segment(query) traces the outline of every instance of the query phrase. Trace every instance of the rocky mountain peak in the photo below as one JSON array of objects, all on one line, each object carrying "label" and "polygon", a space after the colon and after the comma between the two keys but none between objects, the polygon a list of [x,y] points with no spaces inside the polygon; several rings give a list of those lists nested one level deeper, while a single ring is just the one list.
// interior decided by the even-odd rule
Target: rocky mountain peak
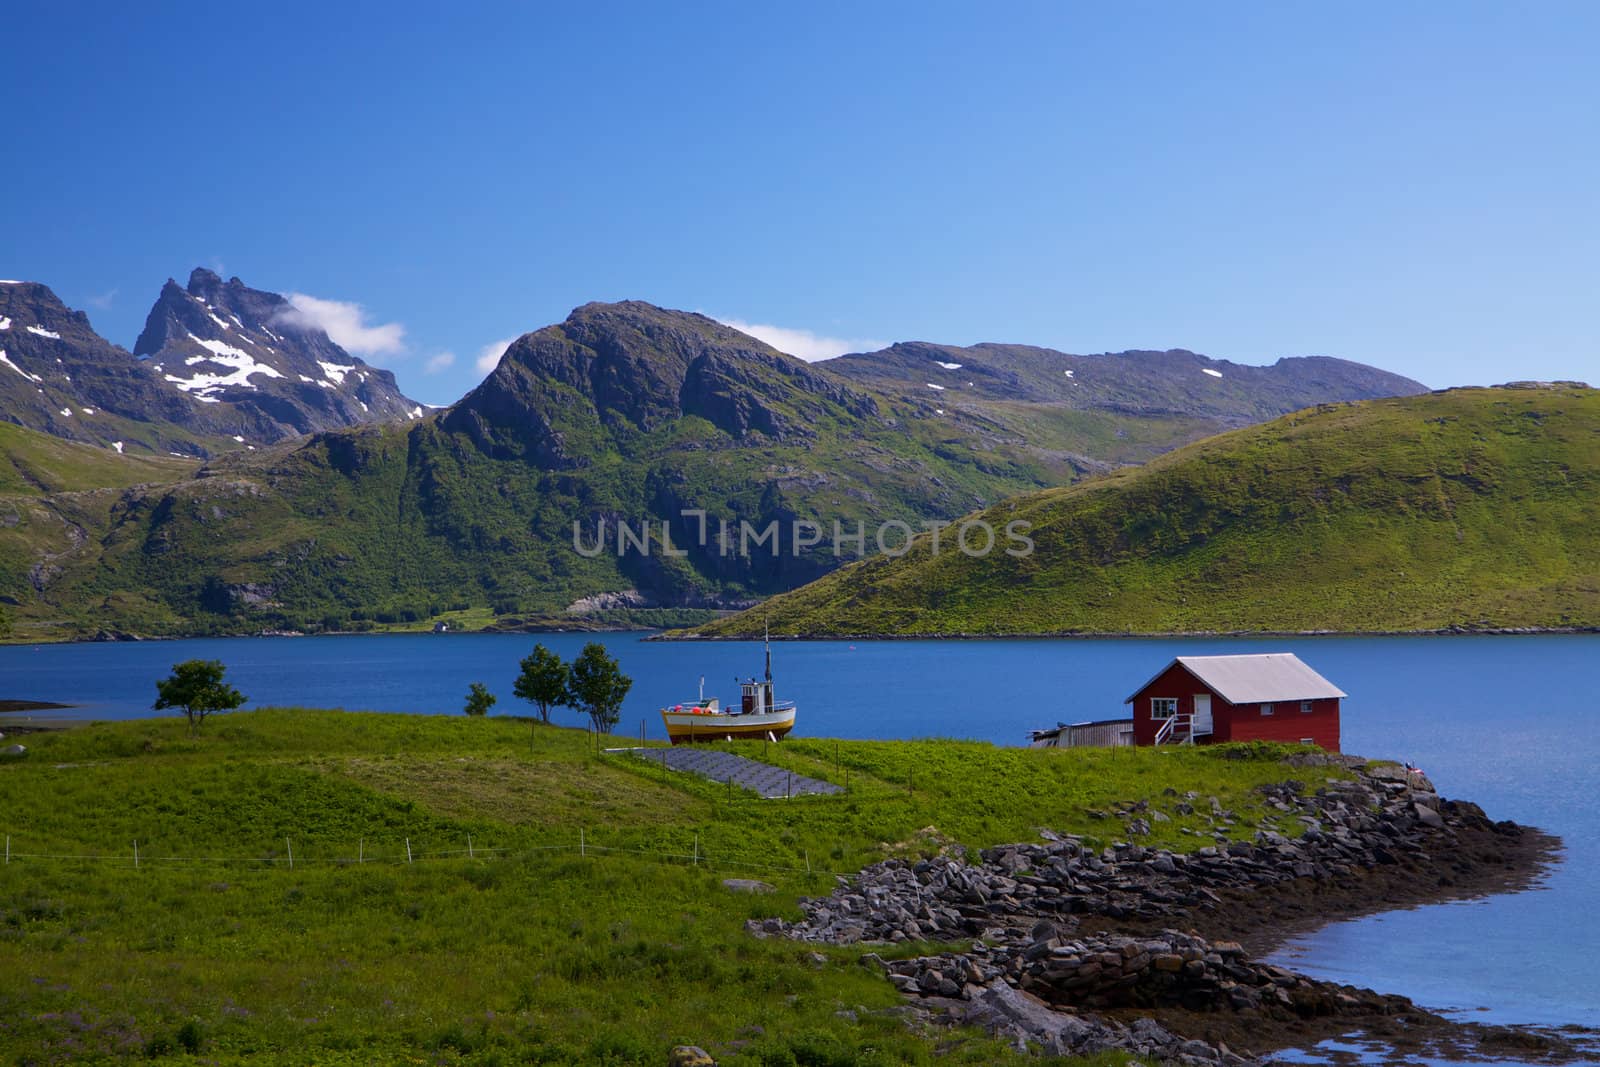
[{"label": "rocky mountain peak", "polygon": [[509,347],[495,371],[447,415],[447,425],[528,453],[547,466],[567,463],[564,424],[572,423],[571,398],[580,397],[589,416],[612,434],[650,432],[671,420],[698,415],[737,439],[755,431],[777,440],[807,436],[809,420],[831,412],[867,417],[878,410],[871,397],[752,337],[698,313],[666,309],[632,300],[615,303],[589,303],[575,309],[563,322],[522,336]]},{"label": "rocky mountain peak", "polygon": [[169,279],[155,302],[133,351],[154,366],[161,376],[200,405],[224,405],[233,415],[234,435],[269,442],[300,434],[386,419],[422,417],[422,408],[401,395],[392,375],[349,354],[280,294],[251,288],[235,277],[226,281],[207,268],[195,268],[186,288]]},{"label": "rocky mountain peak", "polygon": [[[98,336],[84,312],[70,308],[46,285],[30,282],[0,283],[0,419],[71,440],[120,447],[122,441],[133,437],[128,419],[147,427],[155,423],[172,423],[189,408],[184,399],[123,349]],[[189,447],[152,429],[143,439],[146,447],[168,450]]]}]

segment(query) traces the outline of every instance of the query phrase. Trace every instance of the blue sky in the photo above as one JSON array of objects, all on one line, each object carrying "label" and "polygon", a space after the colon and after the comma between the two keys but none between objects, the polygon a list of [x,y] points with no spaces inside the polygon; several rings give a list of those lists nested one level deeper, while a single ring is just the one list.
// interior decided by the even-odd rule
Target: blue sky
[{"label": "blue sky", "polygon": [[255,286],[360,306],[369,359],[394,369],[410,396],[444,404],[476,384],[484,347],[557,320],[585,301],[635,298],[792,331],[783,341],[802,356],[900,339],[1031,342],[1078,352],[1181,346],[1247,363],[1317,353],[1368,361],[1439,386],[1535,377],[1600,379],[1600,4],[1258,3],[465,5],[464,15],[437,5],[25,5],[8,13],[0,88],[9,104],[0,193],[0,277],[45,281],[113,340],[130,347],[163,280],[204,264]]}]

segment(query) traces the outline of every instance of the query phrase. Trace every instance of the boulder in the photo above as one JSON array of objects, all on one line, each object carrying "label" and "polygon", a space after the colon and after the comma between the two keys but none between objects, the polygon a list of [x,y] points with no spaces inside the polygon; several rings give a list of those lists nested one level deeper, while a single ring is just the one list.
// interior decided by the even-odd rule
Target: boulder
[{"label": "boulder", "polygon": [[13,744],[0,750],[0,756],[19,757],[24,756],[27,751],[26,747],[20,744]]},{"label": "boulder", "polygon": [[724,887],[734,892],[751,893],[771,893],[775,891],[772,885],[758,880],[737,878],[729,878],[722,881]]},{"label": "boulder", "polygon": [[716,1067],[716,1061],[703,1049],[697,1046],[675,1046],[671,1051],[667,1063],[669,1067]]},{"label": "boulder", "polygon": [[1434,809],[1421,803],[1417,803],[1412,806],[1418,822],[1432,829],[1441,829],[1445,826],[1442,816]]}]

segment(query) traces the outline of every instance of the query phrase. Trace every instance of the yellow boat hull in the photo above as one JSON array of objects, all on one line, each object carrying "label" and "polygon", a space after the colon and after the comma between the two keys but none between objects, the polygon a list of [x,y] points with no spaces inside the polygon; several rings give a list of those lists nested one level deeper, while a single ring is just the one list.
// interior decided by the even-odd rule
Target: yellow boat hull
[{"label": "yellow boat hull", "polygon": [[795,708],[756,714],[699,713],[662,710],[662,717],[669,740],[674,744],[728,740],[747,740],[780,739],[792,731],[795,720]]}]

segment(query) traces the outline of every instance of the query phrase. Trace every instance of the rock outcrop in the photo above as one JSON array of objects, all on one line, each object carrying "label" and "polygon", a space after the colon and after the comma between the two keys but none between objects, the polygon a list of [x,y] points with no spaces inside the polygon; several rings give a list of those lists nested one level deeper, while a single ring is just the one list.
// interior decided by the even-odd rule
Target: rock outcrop
[{"label": "rock outcrop", "polygon": [[[1248,910],[1260,898],[1294,885],[1325,883],[1426,860],[1464,834],[1519,838],[1526,830],[1511,823],[1492,823],[1475,804],[1442,799],[1423,775],[1405,768],[1369,767],[1357,758],[1311,756],[1307,769],[1334,762],[1361,768],[1353,780],[1335,776],[1313,791],[1297,781],[1261,788],[1280,825],[1291,820],[1304,828],[1295,836],[1264,828],[1250,842],[1221,839],[1187,854],[1124,841],[1097,850],[1080,837],[1043,832],[1044,842],[986,849],[974,865],[953,857],[884,861],[839,884],[832,896],[802,901],[803,921],[753,920],[746,927],[754,934],[833,944],[972,941],[971,949],[887,963],[869,953],[898,989],[947,1021],[979,1024],[1003,1036],[1059,1054],[1085,1054],[1114,1049],[1185,1063],[1229,1064],[1249,1062],[1225,1046],[1184,1038],[1147,1018],[1131,1024],[1098,1015],[1136,1010],[1239,1014],[1262,1020],[1383,1016],[1419,1011],[1406,999],[1320,982],[1253,959],[1237,941],[1209,940],[1183,927],[1223,911]],[[1205,810],[1218,830],[1237,821],[1213,799],[1172,796],[1175,805]],[[1121,811],[1130,837],[1149,832],[1149,804],[1129,804]]]}]

